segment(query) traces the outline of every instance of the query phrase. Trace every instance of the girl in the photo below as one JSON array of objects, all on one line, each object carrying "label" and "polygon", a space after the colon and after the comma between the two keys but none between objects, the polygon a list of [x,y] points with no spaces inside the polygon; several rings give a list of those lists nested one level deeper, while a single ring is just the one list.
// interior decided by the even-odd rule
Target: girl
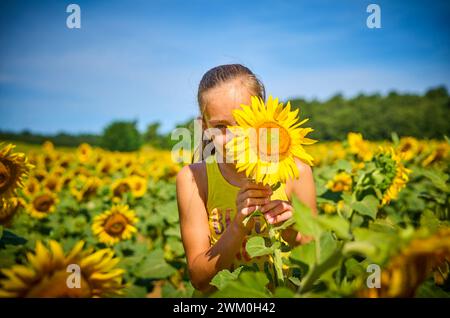
[{"label": "girl", "polygon": [[[214,135],[213,139],[215,148],[214,160],[209,160],[196,163],[184,167],[177,176],[177,196],[182,238],[186,254],[191,282],[196,289],[205,292],[212,291],[210,281],[220,270],[227,269],[232,270],[241,265],[251,266],[267,272],[271,266],[269,257],[250,258],[245,251],[246,236],[253,233],[267,234],[264,220],[253,219],[244,226],[242,220],[259,207],[270,224],[282,223],[292,217],[291,197],[294,195],[316,213],[315,187],[311,168],[298,159],[296,163],[300,173],[299,179],[289,181],[273,192],[269,186],[264,186],[250,182],[243,172],[238,174],[234,165],[223,160],[216,160],[225,157],[223,147],[227,140],[225,132],[228,125],[236,125],[232,112],[242,104],[251,105],[251,96],[257,96],[265,100],[265,87],[248,68],[239,64],[218,66],[208,71],[201,80],[198,91],[198,101],[204,127],[218,129],[223,133]],[[307,239],[292,229],[283,230],[282,237],[292,245],[304,243]]]}]

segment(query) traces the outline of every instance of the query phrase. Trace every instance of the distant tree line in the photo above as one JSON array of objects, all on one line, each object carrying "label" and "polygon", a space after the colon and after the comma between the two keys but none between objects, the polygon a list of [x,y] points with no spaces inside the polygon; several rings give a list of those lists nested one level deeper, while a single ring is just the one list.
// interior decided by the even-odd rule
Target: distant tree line
[{"label": "distant tree line", "polygon": [[367,95],[362,94],[346,100],[342,95],[338,94],[323,102],[315,100],[309,101],[302,99],[291,99],[292,106],[300,109],[300,118],[311,118],[305,125],[315,129],[309,136],[321,140],[343,140],[349,131],[360,132],[366,139],[375,140],[390,138],[392,133],[396,132],[399,136],[411,136],[424,139],[429,138],[442,139],[445,135],[450,136],[450,99],[446,87],[439,87],[428,90],[424,95],[389,93],[386,97],[379,94]]},{"label": "distant tree line", "polygon": [[0,130],[0,142],[4,140],[22,142],[32,144],[41,144],[46,141],[50,141],[58,146],[67,147],[73,147],[77,146],[82,143],[88,143],[95,146],[99,146],[101,142],[101,135],[89,134],[71,134],[62,132],[55,134],[50,135],[48,134],[43,134],[33,133],[28,130],[25,130],[21,132],[12,132],[4,131]]},{"label": "distant tree line", "polygon": [[[361,94],[348,99],[338,94],[325,101],[299,99],[291,99],[292,108],[300,108],[300,118],[311,118],[304,126],[314,128],[314,132],[307,136],[320,140],[343,140],[349,131],[361,132],[366,139],[375,140],[390,138],[393,132],[401,136],[411,136],[419,138],[429,138],[442,139],[445,135],[450,137],[450,100],[448,90],[443,86],[428,90],[424,95],[410,94],[400,94],[394,91],[384,96],[377,94],[367,95]],[[0,140],[18,141],[34,144],[41,144],[48,139],[58,146],[73,147],[85,142],[95,146],[100,146],[110,150],[125,151],[132,151],[140,148],[141,144],[148,144],[154,147],[164,149],[170,149],[178,140],[171,140],[171,133],[160,133],[160,123],[154,121],[148,125],[146,131],[142,133],[137,130],[137,121],[116,121],[107,126],[101,135],[89,134],[76,134],[60,133],[53,135],[47,135],[37,134],[27,131],[16,133],[0,131]],[[193,130],[193,119],[176,126]]]}]

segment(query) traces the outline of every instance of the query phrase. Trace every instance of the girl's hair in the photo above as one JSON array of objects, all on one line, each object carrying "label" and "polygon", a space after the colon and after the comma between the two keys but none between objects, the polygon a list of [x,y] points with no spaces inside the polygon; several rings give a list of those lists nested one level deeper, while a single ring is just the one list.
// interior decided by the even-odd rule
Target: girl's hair
[{"label": "girl's hair", "polygon": [[[259,97],[263,100],[265,100],[265,88],[263,84],[253,72],[248,68],[240,64],[225,64],[213,68],[207,71],[203,76],[199,84],[197,98],[200,111],[202,118],[206,105],[204,94],[209,90],[231,80],[241,78],[251,94]],[[193,160],[199,150],[200,152],[200,159],[203,154],[203,150],[208,141],[203,141],[203,132],[201,146],[194,153]]]}]

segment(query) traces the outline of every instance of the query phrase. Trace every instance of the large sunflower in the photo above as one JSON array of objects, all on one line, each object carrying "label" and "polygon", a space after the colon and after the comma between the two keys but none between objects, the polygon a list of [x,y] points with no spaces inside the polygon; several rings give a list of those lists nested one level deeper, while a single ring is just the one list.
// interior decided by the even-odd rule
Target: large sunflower
[{"label": "large sunflower", "polygon": [[55,212],[56,206],[59,202],[58,197],[54,194],[48,191],[44,191],[34,196],[28,204],[26,209],[29,214],[33,217],[39,219],[45,218],[51,213]]},{"label": "large sunflower", "polygon": [[228,127],[235,137],[227,143],[226,148],[227,158],[231,155],[236,163],[236,167],[239,172],[245,171],[246,176],[253,179],[258,183],[273,185],[291,178],[298,177],[299,172],[294,159],[296,157],[309,165],[313,165],[313,157],[305,151],[302,145],[311,145],[317,141],[304,137],[314,129],[299,127],[309,119],[299,122],[298,114],[299,110],[292,111],[289,101],[285,107],[270,95],[266,105],[261,98],[253,96],[251,100],[251,105],[241,105],[242,109],[233,110],[233,114],[238,126]]},{"label": "large sunflower", "polygon": [[95,217],[93,221],[92,228],[93,234],[97,236],[99,241],[106,244],[111,245],[118,243],[120,241],[130,239],[137,230],[134,225],[138,220],[133,210],[129,210],[128,205],[116,205],[109,210]]},{"label": "large sunflower", "polygon": [[359,296],[376,298],[377,297],[413,297],[419,287],[427,278],[433,274],[436,284],[439,284],[448,279],[448,271],[445,270],[448,266],[450,258],[450,228],[445,227],[429,237],[423,238],[417,238],[411,241],[408,246],[401,250],[399,254],[391,259],[387,267],[382,271],[381,278],[381,288],[364,289],[359,292]]},{"label": "large sunflower", "polygon": [[[6,277],[0,280],[0,297],[96,297],[120,295],[124,286],[122,279],[124,270],[116,267],[120,259],[115,257],[112,249],[104,249],[97,251],[91,249],[83,250],[84,242],[80,240],[67,255],[58,242],[51,240],[47,249],[39,240],[36,244],[35,252],[27,254],[28,263],[24,265],[15,265],[0,272]],[[80,285],[70,289],[70,281],[72,273],[67,267],[73,264],[78,265],[80,270]]]},{"label": "large sunflower", "polygon": [[[28,161],[27,157],[22,153],[14,153],[12,152],[15,146],[11,144],[9,144],[0,149],[0,198],[7,198],[15,196],[15,192],[18,187],[23,187],[23,180],[29,173],[29,171],[34,167]],[[0,143],[0,147],[2,146]]]}]

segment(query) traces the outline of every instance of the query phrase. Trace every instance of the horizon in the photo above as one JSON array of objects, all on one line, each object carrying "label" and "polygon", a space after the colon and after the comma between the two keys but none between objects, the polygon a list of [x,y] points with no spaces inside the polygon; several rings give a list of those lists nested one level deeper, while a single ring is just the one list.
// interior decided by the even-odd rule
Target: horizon
[{"label": "horizon", "polygon": [[[353,99],[361,95],[368,97],[378,95],[382,97],[387,97],[390,93],[394,92],[400,95],[409,95],[424,96],[427,91],[442,87],[449,93],[447,85],[437,85],[426,89],[422,92],[414,92],[391,90],[384,93],[376,92],[368,93],[362,92],[356,93],[351,96],[347,96],[341,92],[337,92],[325,98],[307,98],[299,96],[279,101],[284,103],[291,102],[294,100],[304,100],[309,103],[310,102],[318,101],[322,103],[328,101],[338,95],[342,95],[343,98],[348,100]],[[34,135],[51,136],[55,136],[59,134],[66,134],[75,136],[80,135],[86,135],[101,136],[104,129],[113,122],[120,121],[126,121],[128,122],[137,121],[137,128],[141,134],[145,133],[147,125],[154,123],[161,123],[156,121],[148,122],[144,128],[139,127],[139,122],[135,119],[132,118],[128,119],[114,119],[107,123],[105,125],[99,132],[85,131],[78,131],[74,132],[62,130],[56,131],[49,133],[36,131],[26,128],[19,130],[4,130],[0,128],[0,133],[9,133],[18,134],[28,132]],[[168,131],[157,131],[161,135],[170,134],[175,129],[177,125],[182,125],[195,120],[196,116],[192,116],[174,124]]]}]

